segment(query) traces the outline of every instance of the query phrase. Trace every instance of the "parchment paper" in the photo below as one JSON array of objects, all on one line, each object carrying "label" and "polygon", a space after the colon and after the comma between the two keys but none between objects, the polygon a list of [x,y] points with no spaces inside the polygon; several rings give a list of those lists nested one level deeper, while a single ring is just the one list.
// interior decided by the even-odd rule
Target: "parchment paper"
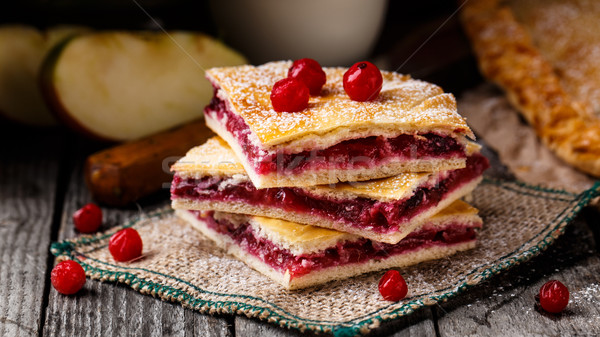
[{"label": "parchment paper", "polygon": [[591,177],[578,171],[554,155],[537,137],[534,131],[511,105],[498,88],[491,84],[484,84],[463,94],[458,101],[459,113],[467,118],[467,122],[479,138],[498,153],[500,161],[510,169],[517,179],[532,184],[562,189],[576,193],[580,192],[591,187],[595,180]]}]

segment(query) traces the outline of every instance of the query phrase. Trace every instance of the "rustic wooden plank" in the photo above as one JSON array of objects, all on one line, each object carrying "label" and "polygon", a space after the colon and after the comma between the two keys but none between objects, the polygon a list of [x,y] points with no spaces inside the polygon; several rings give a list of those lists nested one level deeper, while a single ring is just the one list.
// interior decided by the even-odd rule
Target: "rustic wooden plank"
[{"label": "rustic wooden plank", "polygon": [[43,309],[44,290],[47,285],[45,279],[46,268],[49,257],[49,249],[60,159],[63,139],[58,133],[46,130],[37,130],[33,132],[25,128],[17,127],[8,128],[5,124],[0,129],[0,214],[0,283],[0,336],[33,336],[37,335]]},{"label": "rustic wooden plank", "polygon": [[[178,304],[168,303],[148,296],[142,295],[124,286],[88,280],[83,291],[75,296],[62,296],[52,289],[49,295],[49,302],[46,314],[43,335],[48,336],[66,335],[89,336],[199,336],[231,336],[230,325],[225,318],[202,315],[183,308]],[[78,160],[73,170],[72,178],[69,184],[65,200],[60,226],[59,239],[73,237],[77,235],[73,228],[71,216],[75,210],[92,200],[83,180],[82,160]],[[115,226],[134,216],[140,211],[136,208],[117,209],[103,207],[105,218],[102,230]],[[152,209],[168,202],[166,195],[139,204],[142,211]]]},{"label": "rustic wooden plank", "polygon": [[[569,226],[567,232],[547,251],[533,260],[506,272],[473,289],[444,305],[438,311],[439,319],[438,323],[440,336],[494,336],[498,335],[525,336],[537,335],[544,336],[600,335],[600,307],[596,304],[600,302],[600,259],[594,237],[598,237],[598,214],[594,214],[596,234],[580,219]],[[558,315],[547,314],[537,307],[535,297],[544,283],[552,279],[557,279],[566,284],[571,293],[571,302],[565,311]]]},{"label": "rustic wooden plank", "polygon": [[373,334],[378,336],[401,337],[420,337],[418,336],[428,337],[436,335],[435,326],[435,320],[431,308],[423,308],[406,317],[403,317],[393,321],[383,324],[380,328],[373,330]]},{"label": "rustic wooden plank", "polygon": [[242,316],[235,316],[235,336],[240,337],[250,336],[273,337],[309,336],[314,336],[315,334],[307,332],[302,334],[299,330],[291,330],[263,322],[257,319],[253,319]]},{"label": "rustic wooden plank", "polygon": [[[382,324],[382,326],[372,331],[370,335],[396,337],[434,336],[435,332],[434,319],[430,308],[425,308],[405,317]],[[292,330],[266,323],[257,319],[253,319],[242,316],[235,317],[235,336],[246,336],[288,337],[293,336],[317,336],[319,335],[311,332],[300,333],[300,331],[293,329]]]},{"label": "rustic wooden plank", "polygon": [[184,310],[185,320],[185,329],[191,333],[190,336],[209,336],[230,337],[234,336],[234,316],[213,316],[202,315],[190,310]]}]

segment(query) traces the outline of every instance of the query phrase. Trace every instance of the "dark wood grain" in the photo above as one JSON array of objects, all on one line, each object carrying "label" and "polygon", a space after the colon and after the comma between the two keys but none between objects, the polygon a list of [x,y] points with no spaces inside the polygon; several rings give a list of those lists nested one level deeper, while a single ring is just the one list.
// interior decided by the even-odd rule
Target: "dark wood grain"
[{"label": "dark wood grain", "polygon": [[380,328],[374,330],[370,333],[374,336],[405,337],[416,337],[423,336],[421,337],[435,336],[436,333],[435,328],[435,318],[430,307],[426,307],[419,310],[408,316],[404,317],[388,322],[382,324]]},{"label": "dark wood grain", "polygon": [[[496,336],[500,333],[512,336],[529,336],[533,335],[546,336],[600,336],[600,260],[593,233],[581,218],[568,227],[567,232],[547,251],[535,259],[502,274],[460,296],[455,300],[441,306],[438,311],[439,319],[438,323],[441,336]],[[571,302],[563,313],[556,315],[546,313],[538,307],[535,297],[543,284],[552,279],[561,280],[571,290]]]},{"label": "dark wood grain", "polygon": [[[409,316],[386,323],[369,333],[369,336],[377,336],[398,337],[435,336],[435,325],[433,315],[430,308],[425,308]],[[289,329],[267,324],[257,319],[240,316],[235,318],[235,336],[258,336],[281,337],[287,336],[291,337],[296,336],[319,336],[324,334],[318,334],[308,331],[302,333],[298,330],[294,329]]]},{"label": "dark wood grain", "polygon": [[12,130],[0,128],[0,254],[1,258],[0,271],[0,336],[37,336],[40,323],[40,319],[44,305],[44,292],[47,285],[45,279],[52,227],[52,219],[55,206],[55,196],[63,142],[60,136],[53,136],[44,131],[29,135],[24,133],[18,128]]},{"label": "dark wood grain", "polygon": [[[168,303],[152,297],[142,295],[124,286],[88,280],[83,291],[74,296],[65,296],[58,294],[53,288],[49,295],[49,302],[46,314],[43,335],[48,336],[68,335],[89,336],[233,336],[227,319],[194,313],[178,304]],[[58,239],[64,239],[78,235],[74,229],[71,217],[74,211],[85,204],[92,201],[91,196],[84,183],[82,169],[83,160],[75,161],[63,208]],[[154,199],[130,208],[103,208],[104,220],[102,230],[122,223],[142,211],[146,211],[167,203],[169,198],[159,196]]]},{"label": "dark wood grain", "polygon": [[235,317],[235,336],[240,337],[244,336],[248,337],[265,336],[271,337],[314,336],[316,335],[310,332],[302,333],[298,330],[290,330],[275,325],[263,323],[257,319],[253,319],[242,316]]}]

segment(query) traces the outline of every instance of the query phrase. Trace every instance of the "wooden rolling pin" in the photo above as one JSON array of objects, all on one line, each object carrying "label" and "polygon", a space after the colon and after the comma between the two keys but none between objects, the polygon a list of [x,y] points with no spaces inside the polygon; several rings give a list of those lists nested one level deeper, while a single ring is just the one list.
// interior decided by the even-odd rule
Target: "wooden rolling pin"
[{"label": "wooden rolling pin", "polygon": [[87,158],[84,169],[85,181],[93,197],[97,202],[111,206],[124,206],[137,200],[160,190],[171,182],[172,176],[169,171],[169,167],[192,147],[203,144],[209,137],[214,135],[205,125],[204,120],[199,120],[175,129],[167,131],[135,141],[129,142],[92,154]]}]

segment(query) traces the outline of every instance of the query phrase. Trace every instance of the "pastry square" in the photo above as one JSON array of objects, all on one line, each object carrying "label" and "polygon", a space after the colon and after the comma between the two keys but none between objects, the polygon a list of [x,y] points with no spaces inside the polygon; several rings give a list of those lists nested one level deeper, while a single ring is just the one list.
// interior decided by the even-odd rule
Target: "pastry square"
[{"label": "pastry square", "polygon": [[254,186],[232,149],[220,138],[214,137],[202,145],[192,149],[171,167],[174,176],[171,187],[172,208],[177,209],[214,210],[223,212],[258,215],[339,230],[382,242],[396,243],[411,232],[424,220],[473,190],[481,180],[483,171],[490,165],[487,159],[479,153],[480,146],[472,142],[468,143],[468,155],[465,168],[428,173],[403,173],[396,176],[363,182],[356,182],[300,187],[281,187],[258,189]]},{"label": "pastry square", "polygon": [[476,231],[483,225],[476,209],[461,201],[457,201],[425,222],[417,229],[397,244],[387,244],[374,241],[354,235],[318,227],[269,218],[209,211],[176,210],[176,214],[212,240],[219,246],[251,267],[269,277],[287,289],[303,288],[383,269],[404,267],[428,260],[442,258],[461,251],[473,248],[476,243]]},{"label": "pastry square", "polygon": [[207,125],[228,143],[240,159],[254,185],[258,188],[296,186],[309,186],[347,181],[361,181],[392,176],[402,172],[438,171],[465,167],[467,137],[474,137],[465,120],[457,112],[455,98],[435,85],[395,73],[382,71],[383,87],[377,99],[367,102],[352,101],[343,90],[343,75],[346,68],[323,68],[328,78],[320,96],[311,96],[308,107],[301,112],[276,112],[271,106],[270,93],[275,82],[286,77],[292,62],[280,61],[257,66],[250,65],[209,69],[206,73],[215,89],[214,99],[204,110]]}]

